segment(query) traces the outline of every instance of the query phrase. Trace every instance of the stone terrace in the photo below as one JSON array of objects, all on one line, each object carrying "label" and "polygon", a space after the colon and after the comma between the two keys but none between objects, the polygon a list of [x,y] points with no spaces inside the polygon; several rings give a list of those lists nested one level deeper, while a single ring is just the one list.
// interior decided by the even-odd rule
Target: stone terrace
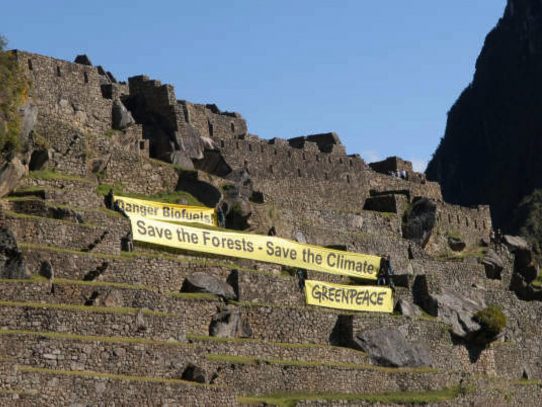
[{"label": "stone terrace", "polygon": [[[336,133],[329,133],[285,139],[264,140],[250,134],[242,115],[177,99],[173,87],[142,76],[130,78],[129,84],[119,83],[104,68],[66,62],[30,53],[16,52],[20,67],[32,82],[31,96],[39,112],[34,136],[41,135],[40,152],[49,159],[22,179],[13,193],[1,200],[2,225],[12,231],[29,273],[0,279],[0,342],[4,351],[0,364],[0,404],[17,406],[144,405],[170,406],[245,405],[396,405],[421,402],[436,406],[498,405],[531,406],[541,393],[542,355],[538,341],[541,302],[521,301],[510,288],[515,273],[513,253],[489,240],[491,226],[488,208],[463,208],[443,203],[439,186],[414,173],[408,163],[393,157],[393,169],[408,168],[409,180],[387,175],[388,167],[368,166],[358,155],[347,155]],[[273,225],[280,236],[367,253],[391,256],[396,276],[395,298],[431,311],[432,296],[460,293],[503,306],[509,322],[504,334],[483,349],[474,349],[452,335],[442,313],[408,315],[397,308],[393,314],[355,313],[308,306],[292,269],[275,265],[165,249],[137,243],[133,252],[122,251],[121,242],[130,233],[128,220],[104,207],[104,196],[109,189],[154,199],[171,199],[186,203],[207,202],[213,205],[231,189],[243,189],[247,183],[260,198],[250,204],[250,230],[266,233]],[[432,357],[431,367],[381,367],[353,341],[358,334],[381,328],[396,328],[409,343],[426,346]],[[417,197],[435,203],[434,251],[403,238],[404,222]],[[233,300],[209,293],[190,293],[183,290],[187,279],[197,271],[229,285],[235,293]],[[482,256],[491,248],[500,254],[504,268],[496,278],[482,263]],[[113,110],[124,104],[136,121],[124,129],[113,125]],[[309,271],[308,278],[349,284],[366,282]],[[461,235],[469,246],[461,252],[449,252],[446,237]],[[216,329],[217,320],[237,320],[236,330],[225,334]],[[239,173],[249,174],[243,182],[232,178]]]}]

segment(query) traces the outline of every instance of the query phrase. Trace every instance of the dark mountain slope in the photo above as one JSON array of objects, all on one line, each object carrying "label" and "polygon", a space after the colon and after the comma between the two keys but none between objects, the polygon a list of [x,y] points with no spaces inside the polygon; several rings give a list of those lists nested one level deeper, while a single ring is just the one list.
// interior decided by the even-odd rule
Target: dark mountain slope
[{"label": "dark mountain slope", "polygon": [[445,200],[464,205],[487,203],[491,205],[495,225],[506,230],[522,228],[511,218],[520,201],[542,185],[542,0],[509,0],[502,18],[486,38],[485,43],[476,63],[476,71],[472,82],[463,92],[449,112],[445,134],[427,169],[427,178],[441,182]]}]

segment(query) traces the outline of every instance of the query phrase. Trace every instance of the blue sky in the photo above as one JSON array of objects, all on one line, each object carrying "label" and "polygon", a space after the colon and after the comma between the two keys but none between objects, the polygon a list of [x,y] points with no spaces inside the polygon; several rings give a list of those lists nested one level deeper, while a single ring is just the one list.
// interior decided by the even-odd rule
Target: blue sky
[{"label": "blue sky", "polygon": [[175,85],[177,98],[202,103],[215,103],[223,110],[238,111],[247,119],[250,132],[265,137],[291,137],[318,132],[337,131],[350,153],[360,153],[368,162],[394,154],[412,160],[419,169],[431,156],[444,132],[447,112],[459,94],[472,78],[475,61],[487,33],[497,22],[505,7],[506,0],[378,0],[273,0],[183,1],[95,0],[89,2],[50,0],[27,0],[23,2],[10,1],[3,5],[2,34],[8,38],[11,47],[71,60],[79,53],[87,53],[95,64],[101,64],[121,79],[141,73]]}]

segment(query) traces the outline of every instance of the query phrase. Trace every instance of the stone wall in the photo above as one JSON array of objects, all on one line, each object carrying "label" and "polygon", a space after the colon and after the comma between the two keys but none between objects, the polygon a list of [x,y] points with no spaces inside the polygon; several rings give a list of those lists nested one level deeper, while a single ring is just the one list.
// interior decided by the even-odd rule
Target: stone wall
[{"label": "stone wall", "polygon": [[464,241],[468,246],[478,246],[482,240],[489,244],[492,227],[490,210],[489,206],[478,206],[473,208],[465,207],[437,202],[436,223],[436,227],[433,232],[437,239],[444,238],[447,236],[452,236],[457,237]]},{"label": "stone wall", "polygon": [[31,82],[31,95],[38,108],[38,123],[37,132],[45,135],[58,132],[57,126],[61,123],[67,123],[81,130],[102,134],[111,128],[112,106],[112,101],[103,97],[101,87],[104,82],[111,82],[104,75],[100,75],[97,68],[90,66],[69,62],[22,51],[14,51],[20,67]]},{"label": "stone wall", "polygon": [[69,221],[26,215],[6,214],[5,224],[13,233],[17,240],[40,245],[47,245],[78,250],[85,250],[106,253],[120,254],[121,244],[121,239],[129,233],[131,227],[125,220],[118,218],[108,219],[105,215],[103,219],[108,225],[102,224],[102,226],[89,224],[81,224]]},{"label": "stone wall", "polygon": [[220,140],[236,139],[247,134],[248,130],[246,122],[239,113],[221,112],[216,105],[211,105],[195,104],[182,100],[177,102],[185,115],[187,123],[191,125],[198,130],[199,134],[204,137],[222,139]]}]

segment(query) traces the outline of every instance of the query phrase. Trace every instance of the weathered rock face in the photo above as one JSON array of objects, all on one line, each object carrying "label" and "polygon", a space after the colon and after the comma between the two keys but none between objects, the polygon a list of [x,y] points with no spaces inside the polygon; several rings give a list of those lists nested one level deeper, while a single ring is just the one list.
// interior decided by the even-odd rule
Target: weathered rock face
[{"label": "weathered rock face", "polygon": [[233,287],[226,283],[221,281],[213,276],[203,272],[196,272],[191,274],[184,280],[181,292],[206,293],[210,293],[228,299],[235,299],[236,297]]},{"label": "weathered rock face", "polygon": [[502,271],[504,268],[504,263],[500,256],[494,251],[490,249],[486,254],[482,260],[482,264],[484,265],[487,277],[493,279],[500,279]]},{"label": "weathered rock face", "polygon": [[400,299],[397,303],[395,307],[395,310],[399,312],[402,315],[410,317],[416,317],[422,314],[421,309],[415,304],[409,301],[404,299]]},{"label": "weathered rock face", "polygon": [[22,106],[19,110],[19,114],[21,118],[20,138],[23,143],[28,143],[29,137],[31,132],[34,128],[37,122],[38,114],[38,108],[33,103],[29,102]]},{"label": "weathered rock face", "polygon": [[252,331],[247,321],[243,319],[238,309],[226,309],[215,314],[212,319],[209,329],[210,336],[233,338],[248,338],[252,336]]},{"label": "weathered rock face", "polygon": [[523,300],[542,300],[542,289],[531,284],[539,275],[539,267],[535,259],[535,255],[527,241],[521,237],[505,235],[503,239],[503,243],[514,256],[514,261],[512,277],[510,283],[510,289],[515,292],[517,296]]},{"label": "weathered rock face", "polygon": [[131,114],[120,100],[115,100],[113,104],[112,117],[112,128],[117,130],[121,130],[125,129],[131,125],[135,124],[135,120],[133,118]]},{"label": "weathered rock face", "polygon": [[424,247],[431,236],[432,231],[435,224],[436,208],[435,203],[430,200],[425,198],[421,198],[414,201],[406,217],[403,227],[403,236],[408,239],[412,240],[421,246]]},{"label": "weathered rock face", "polygon": [[19,158],[15,157],[9,161],[3,164],[0,168],[0,198],[8,194],[13,191],[20,180],[28,171],[27,167],[23,164]]},{"label": "weathered rock face", "polygon": [[364,351],[368,353],[372,361],[378,365],[392,367],[420,367],[432,365],[432,359],[429,349],[421,343],[411,344],[398,329],[390,328],[383,328],[381,329],[367,331],[357,335],[354,339],[355,343]]},{"label": "weathered rock face", "polygon": [[476,72],[472,82],[463,92],[449,112],[445,135],[427,168],[427,178],[441,183],[444,199],[449,202],[465,205],[490,204],[494,223],[498,227],[506,229],[511,227],[511,214],[521,199],[542,186],[542,162],[539,158],[542,148],[540,107],[542,103],[542,9],[539,0],[508,0],[504,15],[493,30],[488,34],[476,64]]},{"label": "weathered rock face", "polygon": [[247,229],[250,225],[250,220],[253,210],[250,200],[253,192],[253,183],[248,172],[244,169],[233,171],[226,178],[234,183],[229,185],[223,192],[223,201],[227,204],[226,219],[226,224],[228,228],[240,230]]},{"label": "weathered rock face", "polygon": [[184,380],[191,381],[199,383],[207,383],[207,375],[204,369],[196,365],[189,363],[183,372],[181,378]]},{"label": "weathered rock face", "polygon": [[430,300],[427,304],[426,311],[451,326],[451,331],[456,337],[466,338],[480,330],[480,325],[472,319],[474,314],[485,307],[484,301],[475,300],[464,296],[458,293],[447,290],[443,290],[442,294],[430,294]]},{"label": "weathered rock face", "polygon": [[0,278],[25,278],[29,277],[23,257],[22,253],[18,248],[15,238],[11,231],[5,228],[0,228]]}]

